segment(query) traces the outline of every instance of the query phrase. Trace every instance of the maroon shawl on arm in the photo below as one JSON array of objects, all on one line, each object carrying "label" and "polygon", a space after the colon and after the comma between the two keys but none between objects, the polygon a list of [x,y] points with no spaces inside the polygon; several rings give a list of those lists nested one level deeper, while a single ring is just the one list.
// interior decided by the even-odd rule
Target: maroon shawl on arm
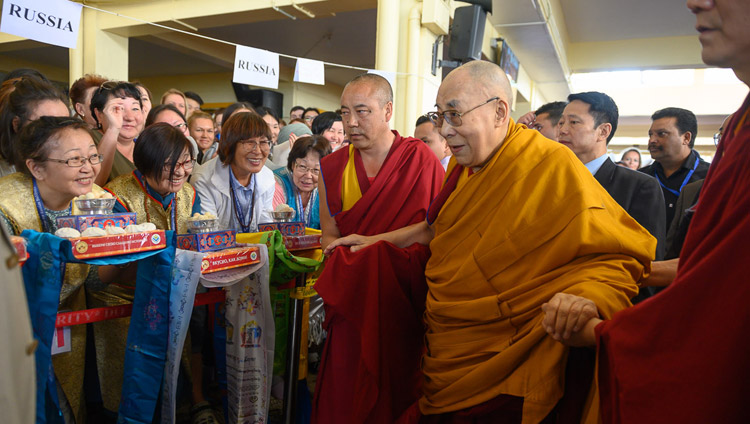
[{"label": "maroon shawl on arm", "polygon": [[596,329],[600,363],[599,378],[603,422],[608,423],[730,423],[750,422],[750,314],[747,309],[750,298],[750,268],[747,263],[750,258],[750,121],[750,95],[728,125],[708,174],[680,256],[680,266],[675,281],[660,294],[632,308],[621,311],[611,320],[599,324]]},{"label": "maroon shawl on arm", "polygon": [[[391,423],[420,396],[420,361],[423,350],[424,325],[422,319],[426,293],[424,270],[429,254],[427,246],[415,244],[406,249],[399,249],[389,243],[381,242],[353,254],[345,247],[336,249],[328,260],[315,288],[325,301],[327,338],[316,387],[312,418],[314,423]],[[354,149],[356,170],[363,197],[350,209],[342,212],[341,179],[349,157],[348,149],[340,150],[320,161],[325,183],[329,209],[336,221],[342,236],[352,234],[373,235],[391,231],[424,220],[430,202],[438,192],[444,175],[443,169],[436,157],[422,141],[412,138],[402,138],[395,131],[396,139],[376,178],[369,183],[358,152]]]}]

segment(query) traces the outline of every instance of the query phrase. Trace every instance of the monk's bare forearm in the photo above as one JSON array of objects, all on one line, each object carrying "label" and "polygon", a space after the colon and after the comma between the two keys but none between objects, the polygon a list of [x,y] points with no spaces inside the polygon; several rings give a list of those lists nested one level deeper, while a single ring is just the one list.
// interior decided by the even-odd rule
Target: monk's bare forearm
[{"label": "monk's bare forearm", "polygon": [[679,258],[663,261],[656,261],[652,262],[651,271],[648,277],[639,281],[641,287],[665,287],[671,284],[675,277],[678,268]]},{"label": "monk's bare forearm", "polygon": [[428,245],[434,237],[434,233],[431,227],[427,223],[426,221],[422,221],[415,224],[387,233],[382,234],[383,238],[381,239],[391,243],[401,248],[407,247],[415,243],[419,243],[424,245]]}]

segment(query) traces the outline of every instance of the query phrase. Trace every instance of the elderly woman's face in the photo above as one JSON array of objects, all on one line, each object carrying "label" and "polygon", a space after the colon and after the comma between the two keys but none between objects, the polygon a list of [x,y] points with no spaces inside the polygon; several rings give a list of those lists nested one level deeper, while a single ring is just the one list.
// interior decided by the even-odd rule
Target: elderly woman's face
[{"label": "elderly woman's face", "polygon": [[175,166],[174,174],[170,175],[171,169],[171,160],[167,160],[163,166],[162,174],[159,181],[152,177],[146,176],[146,181],[155,191],[164,196],[170,193],[177,193],[183,187],[194,167],[194,162],[191,158],[188,149],[184,149]]},{"label": "elderly woman's face", "polygon": [[310,192],[317,187],[320,170],[320,159],[319,154],[315,151],[310,151],[305,157],[296,159],[293,165],[292,179],[294,184],[300,192]]},{"label": "elderly woman's face", "polygon": [[[29,167],[40,186],[46,186],[47,191],[65,195],[71,199],[77,196],[89,193],[92,189],[93,182],[100,170],[101,166],[98,162],[98,158],[95,159],[96,165],[91,165],[88,159],[97,154],[97,149],[92,138],[87,131],[79,129],[64,129],[55,136],[51,137],[46,143],[48,147],[47,161],[42,162],[28,161]],[[83,166],[68,166],[64,161],[74,160],[85,158]]]}]

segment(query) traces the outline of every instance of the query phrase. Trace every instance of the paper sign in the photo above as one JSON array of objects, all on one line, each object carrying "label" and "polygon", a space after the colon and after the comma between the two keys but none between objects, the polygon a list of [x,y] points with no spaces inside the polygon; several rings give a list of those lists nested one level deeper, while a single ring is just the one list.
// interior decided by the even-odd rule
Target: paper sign
[{"label": "paper sign", "polygon": [[72,347],[71,342],[71,335],[70,328],[69,326],[55,329],[53,335],[51,347],[51,355],[55,355],[61,353],[70,352]]},{"label": "paper sign", "polygon": [[233,82],[275,89],[278,89],[279,73],[279,55],[270,51],[253,48],[245,46],[237,46],[234,67]]},{"label": "paper sign", "polygon": [[324,77],[325,77],[324,68],[324,62],[314,60],[299,58],[296,62],[294,81],[299,82],[323,85],[325,84]]},{"label": "paper sign", "polygon": [[376,74],[381,76],[385,78],[390,83],[392,90],[396,91],[395,90],[396,76],[396,72],[378,70],[374,69],[369,69],[368,73]]},{"label": "paper sign", "polygon": [[76,48],[81,15],[82,5],[65,0],[48,0],[44,1],[32,0],[4,0],[2,8],[2,20],[0,24],[0,31],[41,42],[69,48]]}]

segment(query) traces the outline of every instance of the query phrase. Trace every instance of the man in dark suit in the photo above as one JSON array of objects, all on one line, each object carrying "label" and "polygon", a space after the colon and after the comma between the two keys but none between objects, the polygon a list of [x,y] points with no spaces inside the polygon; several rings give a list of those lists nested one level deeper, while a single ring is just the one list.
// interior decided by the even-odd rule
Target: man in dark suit
[{"label": "man in dark suit", "polygon": [[[619,113],[615,103],[607,94],[596,92],[585,92],[570,95],[559,125],[558,141],[568,146],[593,174],[597,180],[618,203],[624,209],[642,226],[650,232],[658,241],[654,260],[663,260],[666,229],[666,216],[664,198],[659,184],[654,178],[639,172],[615,165],[607,154],[607,145],[616,132]],[[639,294],[637,300],[643,299],[643,294]]]}]

